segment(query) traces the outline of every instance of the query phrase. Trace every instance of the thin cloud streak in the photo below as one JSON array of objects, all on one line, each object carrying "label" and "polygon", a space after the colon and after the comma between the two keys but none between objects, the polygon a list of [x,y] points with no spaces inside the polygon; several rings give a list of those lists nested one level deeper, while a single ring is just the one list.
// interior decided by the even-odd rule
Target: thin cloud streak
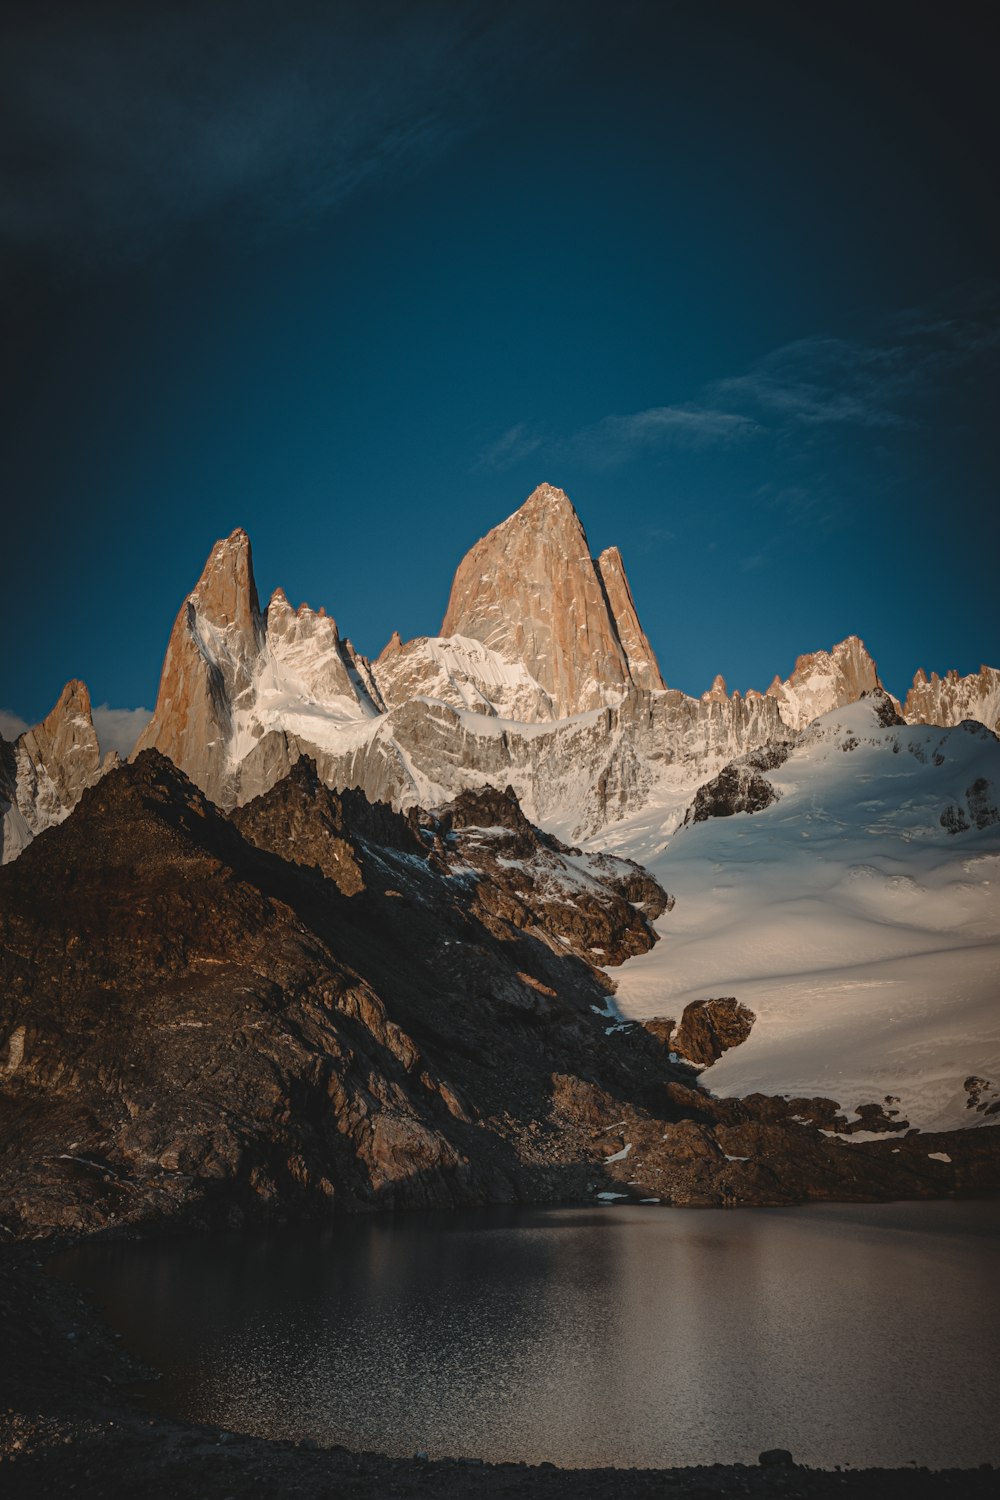
[{"label": "thin cloud streak", "polygon": [[913,380],[912,372],[901,373],[887,368],[883,354],[843,340],[814,338],[787,344],[757,362],[746,374],[716,381],[708,388],[719,404],[759,410],[778,424],[787,423],[806,425],[848,424],[876,428],[906,426],[904,418],[888,406],[888,400],[899,395]]},{"label": "thin cloud streak", "polygon": [[542,446],[543,440],[540,435],[531,433],[527,423],[521,422],[510,427],[483,450],[475,465],[476,469],[491,470],[503,470],[521,461]]},{"label": "thin cloud streak", "polygon": [[[912,428],[918,420],[913,408],[961,369],[1000,352],[1000,287],[990,282],[951,290],[923,308],[910,308],[885,321],[877,338],[869,340],[814,336],[788,342],[755,361],[744,372],[708,382],[692,401],[606,417],[574,433],[547,440],[523,421],[487,448],[480,462],[492,468],[509,468],[541,447],[555,459],[572,459],[599,468],[616,466],[660,448],[707,449],[767,436],[785,443],[808,444],[827,430],[888,431]],[[793,511],[814,503],[802,497],[798,506],[787,492],[780,504]]]},{"label": "thin cloud streak", "polygon": [[587,449],[594,445],[602,453],[604,462],[623,462],[638,450],[676,445],[699,448],[743,440],[759,431],[759,425],[754,419],[735,412],[692,404],[651,408],[623,416],[609,416],[594,427],[578,434],[567,443],[570,449]]},{"label": "thin cloud streak", "polygon": [[655,407],[633,413],[608,416],[567,436],[547,439],[524,422],[510,428],[483,450],[472,467],[499,470],[509,469],[542,448],[553,462],[580,462],[601,469],[624,464],[642,452],[674,447],[696,449],[742,441],[761,430],[755,419],[735,413],[693,405]]}]

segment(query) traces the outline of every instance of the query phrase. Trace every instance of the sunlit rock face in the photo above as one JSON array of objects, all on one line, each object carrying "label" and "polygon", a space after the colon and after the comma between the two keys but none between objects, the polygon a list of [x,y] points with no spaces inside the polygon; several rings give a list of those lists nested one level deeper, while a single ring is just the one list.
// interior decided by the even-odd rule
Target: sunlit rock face
[{"label": "sunlit rock face", "polygon": [[133,753],[154,747],[180,767],[217,805],[230,806],[255,795],[286,772],[297,756],[297,731],[312,724],[328,733],[331,725],[374,717],[381,706],[367,663],[340,637],[334,620],[303,605],[295,612],[278,589],[265,612],[260,611],[248,535],[240,528],[214,546],[197,584],[180,609],[168,643],[154,716]]},{"label": "sunlit rock face", "polygon": [[77,803],[84,789],[98,779],[104,770],[119,761],[114,752],[103,762],[93,721],[88,690],[82,682],[75,680],[68,682],[55,706],[42,722],[24,732],[12,743],[0,740],[0,864],[12,861],[37,834],[63,820]]},{"label": "sunlit rock face", "polygon": [[864,694],[882,690],[875,663],[858,636],[850,636],[830,650],[800,656],[790,677],[784,682],[776,676],[766,694],[778,703],[783,721],[791,728],[797,730],[803,728],[814,719],[834,709],[856,701]]},{"label": "sunlit rock face", "polygon": [[181,606],[169,639],[153,719],[139,739],[133,756],[154,746],[194,779],[213,801],[223,801],[235,714],[251,703],[264,629],[253,573],[250,540],[243,530],[215,544],[196,586]]},{"label": "sunlit rock face", "polygon": [[996,732],[1000,732],[1000,670],[983,664],[978,673],[962,676],[952,669],[940,678],[935,671],[928,678],[922,669],[917,672],[903,707],[903,715],[908,722],[923,722],[952,728],[965,720],[977,720]]},{"label": "sunlit rock face", "polygon": [[[475,545],[458,566],[441,634],[478,639],[505,662],[520,663],[548,698],[549,711],[544,717],[561,718],[609,705],[634,685],[663,687],[653,654],[639,625],[618,552],[606,553],[603,567],[592,559],[586,533],[565,492],[544,483],[536,489],[520,509]],[[638,684],[630,668],[629,650],[634,653]],[[616,606],[621,618],[621,633],[615,618]]]},{"label": "sunlit rock face", "polygon": [[[641,624],[619,552],[612,546],[594,560],[582,525],[566,494],[541,484],[515,513],[474,545],[457,569],[441,634],[403,642],[396,633],[374,663],[357,653],[323,609],[293,608],[281,590],[260,610],[249,541],[242,530],[217,543],[195,588],[183,604],[170,639],[154,718],[136,748],[157,747],[223,808],[241,805],[274,785],[305,752],[331,787],[355,787],[398,808],[439,806],[466,789],[512,785],[529,816],[571,839],[591,838],[645,818],[652,847],[677,828],[696,791],[733,760],[769,745],[783,745],[816,716],[882,690],[874,663],[858,637],[800,659],[788,680],[776,679],[767,693],[729,694],[721,676],[700,700],[667,688]],[[939,694],[941,713],[990,704],[989,691],[962,687]]]},{"label": "sunlit rock face", "polygon": [[619,640],[625,653],[631,679],[635,686],[646,691],[660,690],[665,686],[656,657],[640,623],[620,552],[616,545],[603,550],[596,561]]}]

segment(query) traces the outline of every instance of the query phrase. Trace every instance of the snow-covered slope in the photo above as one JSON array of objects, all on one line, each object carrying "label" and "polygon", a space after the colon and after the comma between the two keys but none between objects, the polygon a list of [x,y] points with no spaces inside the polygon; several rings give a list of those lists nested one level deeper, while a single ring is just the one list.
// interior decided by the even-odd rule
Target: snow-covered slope
[{"label": "snow-covered slope", "polygon": [[534,722],[552,718],[551,700],[523,663],[510,661],[476,639],[456,634],[449,637],[419,637],[404,644],[395,634],[371,668],[383,700],[390,707],[421,697],[428,697],[479,713],[522,722]]},{"label": "snow-covered slope", "polygon": [[690,1000],[731,995],[750,1006],[758,1018],[748,1041],[715,1064],[704,1077],[712,1091],[730,1096],[759,1091],[834,1097],[847,1110],[894,1095],[912,1126],[941,1129],[981,1123],[986,1116],[970,1106],[969,1077],[988,1081],[979,1103],[1000,1091],[1000,740],[976,723],[949,729],[881,723],[879,699],[869,699],[829,713],[801,734],[783,766],[765,773],[780,797],[762,812],[713,818],[683,827],[657,855],[651,850],[652,830],[634,826],[614,847],[642,859],[676,900],[676,908],[657,923],[663,941],[616,973],[618,1006],[627,1017],[678,1016]]},{"label": "snow-covered slope", "polygon": [[[909,1120],[924,1127],[979,1123],[1000,1085],[1000,742],[985,728],[1000,717],[1000,671],[916,679],[901,720],[859,638],[799,658],[791,675],[761,692],[729,693],[720,677],[700,700],[664,686],[616,548],[593,557],[580,519],[564,493],[545,484],[469,552],[457,570],[442,634],[403,642],[395,636],[374,664],[355,651],[323,609],[292,608],[281,589],[260,609],[248,536],[241,529],[216,544],[170,635],[154,717],[136,747],[161,749],[219,805],[230,809],[267,791],[305,752],[332,788],[357,788],[396,807],[440,807],[465,791],[512,786],[527,817],[570,843],[621,854],[648,865],[678,900],[656,949],[616,973],[623,1012],[679,1018],[689,1001],[734,994],[760,1017],[748,1042],[713,1065],[709,1081],[721,1092],[823,1093],[849,1108],[899,1094]],[[48,719],[10,746],[0,742],[0,857],[9,861],[39,830],[64,817],[101,768],[85,687],[74,682]],[[763,810],[683,823],[697,793],[699,814],[736,803]]]}]

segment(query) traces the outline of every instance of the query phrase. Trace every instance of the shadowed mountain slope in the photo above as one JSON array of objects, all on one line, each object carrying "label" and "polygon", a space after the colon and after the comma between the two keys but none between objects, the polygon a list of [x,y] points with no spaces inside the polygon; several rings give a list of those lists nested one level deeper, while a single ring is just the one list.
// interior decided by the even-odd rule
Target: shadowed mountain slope
[{"label": "shadowed mountain slope", "polygon": [[592,1199],[602,1191],[687,1203],[786,1202],[808,1197],[921,1196],[975,1189],[991,1181],[993,1129],[965,1133],[948,1166],[927,1159],[932,1137],[892,1154],[882,1143],[845,1148],[802,1121],[829,1124],[831,1108],[800,1100],[715,1101],[696,1089],[693,1069],[672,1058],[658,1029],[619,1023],[603,968],[652,945],[648,920],[668,909],[668,897],[637,865],[570,850],[529,825],[510,793],[464,794],[440,815],[404,814],[322,786],[308,761],[231,821],[162,756],[150,751],[91,787],[65,823],[42,834],[0,881],[0,1220],[17,1236],[129,1224],[229,1224],[364,1208]]}]

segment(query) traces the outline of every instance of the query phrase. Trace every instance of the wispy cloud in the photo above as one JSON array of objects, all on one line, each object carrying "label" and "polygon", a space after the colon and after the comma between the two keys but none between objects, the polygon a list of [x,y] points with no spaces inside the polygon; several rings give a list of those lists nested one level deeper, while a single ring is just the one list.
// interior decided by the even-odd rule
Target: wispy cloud
[{"label": "wispy cloud", "polygon": [[482,451],[474,466],[478,468],[509,469],[542,448],[553,461],[581,462],[598,468],[620,466],[641,453],[674,447],[693,449],[736,442],[752,436],[760,427],[752,417],[693,404],[651,408],[632,413],[611,415],[567,435],[548,437],[524,421],[508,429]]},{"label": "wispy cloud", "polygon": [[114,709],[106,703],[92,709],[92,716],[102,755],[114,749],[125,759],[131,753],[140,734],[152,718],[152,712],[142,707],[131,709]]},{"label": "wispy cloud", "polygon": [[568,438],[565,447],[607,465],[625,461],[639,451],[674,446],[700,448],[735,442],[753,436],[760,426],[752,417],[719,408],[692,404],[651,408],[625,415],[612,415]]},{"label": "wispy cloud", "polygon": [[913,371],[894,366],[884,350],[872,349],[842,339],[808,338],[782,346],[755,363],[746,373],[712,382],[709,391],[720,404],[757,412],[772,424],[833,425],[847,424],[878,428],[905,425],[905,419],[891,404],[913,380]]},{"label": "wispy cloud", "polygon": [[543,443],[541,435],[531,432],[528,424],[521,422],[510,427],[484,449],[477,462],[476,467],[484,469],[504,469],[510,467],[539,449]]},{"label": "wispy cloud", "polygon": [[11,742],[30,727],[26,721],[17,714],[5,709],[0,709],[0,737]]},{"label": "wispy cloud", "polygon": [[[782,344],[739,372],[710,381],[688,401],[609,416],[576,431],[548,437],[525,421],[510,429],[484,451],[490,467],[511,467],[539,449],[555,460],[565,458],[599,467],[613,467],[656,451],[674,448],[706,449],[769,437],[802,452],[823,438],[849,429],[876,434],[915,427],[921,402],[952,380],[958,370],[1000,353],[1000,286],[986,282],[952,291],[921,308],[909,308],[886,319],[869,339],[815,335]],[[766,498],[769,504],[797,515],[825,504],[814,492],[787,486]]]},{"label": "wispy cloud", "polygon": [[518,52],[530,67],[530,20],[498,13],[488,17],[436,0],[415,7],[402,0],[370,0],[364,6],[337,0],[319,6],[309,0],[202,0],[198,5],[138,5],[112,0],[77,6],[41,0],[7,20],[0,70],[5,113],[0,234],[6,248],[78,262],[149,254],[186,227],[216,220],[256,236],[278,225],[327,213],[374,175],[433,156],[474,126]]}]

